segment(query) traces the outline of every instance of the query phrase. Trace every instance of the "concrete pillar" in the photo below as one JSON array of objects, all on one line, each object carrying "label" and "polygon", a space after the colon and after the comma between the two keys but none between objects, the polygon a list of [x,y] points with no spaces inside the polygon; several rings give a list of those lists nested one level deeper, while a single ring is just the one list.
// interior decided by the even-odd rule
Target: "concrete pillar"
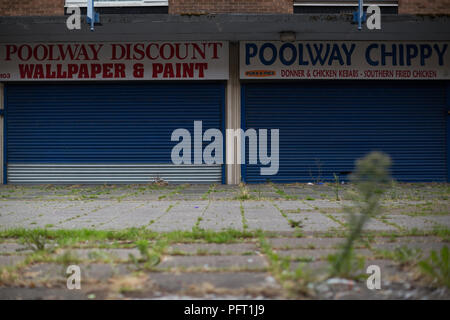
[{"label": "concrete pillar", "polygon": [[[239,68],[239,42],[229,42],[229,79],[227,84],[226,107],[226,130],[233,129],[233,130],[240,129],[241,121],[241,92]],[[226,139],[226,159],[232,158],[234,164],[226,164],[226,184],[234,185],[235,184],[239,184],[241,180],[241,167],[238,160],[240,156],[240,139]]]},{"label": "concrete pillar", "polygon": [[[0,121],[0,184],[4,184],[4,175],[5,177],[4,168],[4,120],[4,116],[1,116]],[[0,82],[0,110],[4,110],[4,84]]]}]

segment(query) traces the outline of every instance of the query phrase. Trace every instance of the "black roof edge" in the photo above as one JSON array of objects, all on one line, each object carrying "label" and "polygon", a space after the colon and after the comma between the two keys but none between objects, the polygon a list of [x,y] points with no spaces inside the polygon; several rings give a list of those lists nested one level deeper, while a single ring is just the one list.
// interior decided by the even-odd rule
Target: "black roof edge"
[{"label": "black roof edge", "polygon": [[95,27],[95,31],[91,32],[83,16],[81,30],[68,30],[66,26],[67,16],[25,17],[0,17],[0,42],[25,42],[102,41],[121,41],[192,40],[220,40],[227,41],[254,40],[279,40],[279,33],[285,31],[295,32],[297,40],[450,40],[450,15],[381,15],[381,30],[369,30],[365,27],[360,32],[352,21],[352,15],[334,14],[218,14],[196,15],[145,14],[115,15],[100,15],[101,25]]}]

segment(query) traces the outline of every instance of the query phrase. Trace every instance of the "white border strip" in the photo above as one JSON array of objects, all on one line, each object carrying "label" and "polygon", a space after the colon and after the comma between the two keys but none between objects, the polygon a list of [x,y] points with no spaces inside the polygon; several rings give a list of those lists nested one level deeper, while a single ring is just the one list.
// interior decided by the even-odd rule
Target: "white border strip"
[{"label": "white border strip", "polygon": [[[144,0],[142,1],[104,1],[100,2],[96,1],[95,3],[95,7],[142,7],[163,6],[168,6],[168,0],[162,1],[158,0],[154,1],[155,0]],[[67,7],[75,5],[81,7],[86,7],[87,5],[86,0],[65,0],[65,7]]]},{"label": "white border strip", "polygon": [[[307,6],[334,7],[344,7],[353,6],[357,7],[358,5],[359,4],[347,3],[349,4],[342,3],[344,4],[336,3],[294,3],[294,6]],[[367,3],[369,4],[364,4],[364,6],[376,5],[382,7],[382,6],[387,7],[398,7],[398,4],[392,4],[372,3]]]},{"label": "white border strip", "polygon": [[[4,144],[4,130],[5,116],[1,116],[3,117],[0,117],[0,180],[0,185],[2,185],[4,181],[4,173],[5,175],[4,168],[4,151],[5,153]],[[4,83],[0,83],[0,109],[4,110],[5,106],[4,105]]]}]

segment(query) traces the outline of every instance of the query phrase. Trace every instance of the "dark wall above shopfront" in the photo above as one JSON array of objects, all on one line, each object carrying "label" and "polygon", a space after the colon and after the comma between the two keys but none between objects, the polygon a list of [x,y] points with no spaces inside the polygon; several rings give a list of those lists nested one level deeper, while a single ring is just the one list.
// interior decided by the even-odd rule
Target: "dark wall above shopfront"
[{"label": "dark wall above shopfront", "polygon": [[231,41],[248,40],[280,40],[280,32],[294,32],[297,40],[450,40],[449,17],[445,16],[404,16],[388,15],[382,16],[381,30],[358,30],[350,15],[264,15],[242,14],[197,15],[183,16],[176,15],[154,14],[156,15],[101,15],[101,25],[95,27],[95,31],[91,32],[88,25],[83,21],[81,30],[68,30],[66,23],[67,17],[63,16],[49,17],[2,17],[0,21],[0,42],[77,41],[134,41],[157,40],[227,40]]}]

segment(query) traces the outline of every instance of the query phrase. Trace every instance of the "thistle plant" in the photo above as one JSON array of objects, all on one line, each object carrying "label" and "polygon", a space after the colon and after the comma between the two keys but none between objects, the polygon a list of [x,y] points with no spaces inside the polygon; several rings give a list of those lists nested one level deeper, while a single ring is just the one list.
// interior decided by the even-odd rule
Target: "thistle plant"
[{"label": "thistle plant", "polygon": [[361,237],[365,224],[372,218],[379,214],[381,210],[381,199],[384,193],[390,185],[391,179],[389,172],[391,161],[389,156],[380,152],[372,152],[363,158],[356,161],[355,171],[350,177],[356,188],[356,192],[351,196],[354,206],[344,208],[349,217],[348,225],[350,230],[345,242],[340,252],[336,256],[331,256],[329,260],[332,268],[331,276],[351,276],[352,272],[361,267],[361,261],[354,261],[354,243]]}]

